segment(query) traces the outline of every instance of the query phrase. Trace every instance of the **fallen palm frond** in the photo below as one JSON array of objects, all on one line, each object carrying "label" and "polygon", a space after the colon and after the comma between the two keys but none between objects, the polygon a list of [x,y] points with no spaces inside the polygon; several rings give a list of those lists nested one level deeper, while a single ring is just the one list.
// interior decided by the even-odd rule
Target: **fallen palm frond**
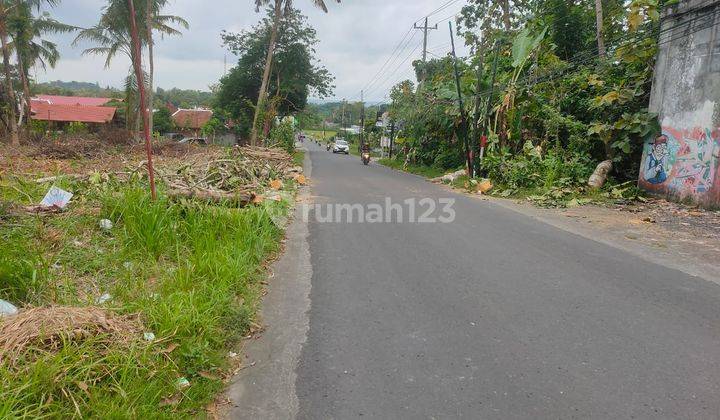
[{"label": "fallen palm frond", "polygon": [[29,351],[48,352],[55,352],[71,343],[80,343],[89,339],[94,338],[108,345],[126,344],[132,341],[137,340],[142,329],[139,320],[134,317],[114,315],[105,310],[94,307],[68,307],[54,306],[34,308],[22,311],[16,315],[0,318],[0,363],[8,362],[11,366],[17,361],[18,357]]}]

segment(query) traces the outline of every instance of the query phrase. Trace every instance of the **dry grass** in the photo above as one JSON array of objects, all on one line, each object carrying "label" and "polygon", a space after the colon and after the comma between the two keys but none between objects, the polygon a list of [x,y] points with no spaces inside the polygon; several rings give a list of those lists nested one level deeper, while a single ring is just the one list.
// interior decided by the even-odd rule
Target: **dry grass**
[{"label": "dry grass", "polygon": [[5,363],[12,365],[18,360],[19,356],[33,351],[37,351],[45,353],[58,351],[64,346],[74,343],[80,343],[90,338],[97,338],[109,345],[115,345],[137,341],[142,330],[142,325],[136,316],[118,316],[98,307],[68,307],[54,306],[34,308],[22,311],[16,315],[0,319],[0,364]]}]

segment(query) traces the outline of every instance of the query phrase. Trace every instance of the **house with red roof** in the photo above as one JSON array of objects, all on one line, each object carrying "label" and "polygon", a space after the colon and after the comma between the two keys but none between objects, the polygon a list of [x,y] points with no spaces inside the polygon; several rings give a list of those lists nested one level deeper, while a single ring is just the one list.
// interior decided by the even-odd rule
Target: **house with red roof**
[{"label": "house with red roof", "polygon": [[73,122],[94,125],[103,125],[112,123],[115,118],[117,107],[103,106],[113,100],[112,98],[79,97],[48,95],[39,95],[31,99],[31,112],[30,119],[38,121],[46,121],[51,122],[53,126],[62,126]]},{"label": "house with red roof", "polygon": [[64,96],[52,95],[38,95],[32,98],[32,101],[41,101],[49,104],[62,105],[96,106],[102,106],[114,100],[111,98],[87,97]]},{"label": "house with red roof", "polygon": [[179,131],[186,135],[192,133],[197,137],[201,128],[213,117],[213,110],[198,108],[196,109],[179,109],[172,114],[172,118]]},{"label": "house with red roof", "polygon": [[31,101],[31,119],[41,121],[50,121],[60,123],[64,123],[77,122],[89,124],[107,124],[113,121],[117,109],[113,107],[58,104],[52,104],[40,101]]}]

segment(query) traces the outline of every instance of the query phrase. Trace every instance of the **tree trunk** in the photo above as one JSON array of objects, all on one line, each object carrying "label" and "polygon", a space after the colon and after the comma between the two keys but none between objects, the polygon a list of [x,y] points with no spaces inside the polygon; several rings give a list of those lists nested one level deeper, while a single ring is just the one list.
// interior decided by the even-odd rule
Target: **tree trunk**
[{"label": "tree trunk", "polygon": [[146,1],[147,6],[146,11],[146,28],[147,32],[149,73],[148,88],[149,86],[148,95],[148,105],[149,109],[148,118],[148,122],[150,133],[154,133],[154,115],[153,111],[154,103],[154,45],[152,29],[153,13],[152,6],[154,1]]},{"label": "tree trunk", "polygon": [[[10,67],[10,53],[7,41],[7,35],[5,31],[5,22],[0,22],[0,39],[2,46],[3,63],[4,67],[5,85],[6,92],[11,106],[8,106],[10,139],[13,146],[19,146],[19,137],[15,109],[17,105],[14,88],[13,89]],[[2,16],[0,19],[4,19]]]},{"label": "tree trunk", "polygon": [[510,14],[510,7],[509,0],[502,0],[501,2],[502,14],[503,23],[505,28],[505,32],[510,31],[511,27]]},{"label": "tree trunk", "polygon": [[596,22],[596,34],[597,38],[598,54],[601,59],[604,58],[606,53],[604,44],[603,33],[603,19],[602,0],[595,0]]},{"label": "tree trunk", "polygon": [[250,142],[251,146],[256,146],[257,144],[258,131],[257,126],[260,113],[261,113],[267,98],[267,89],[269,81],[271,66],[281,18],[283,0],[275,0],[275,6],[273,24],[264,69],[262,81],[255,110]]},{"label": "tree trunk", "polygon": [[31,113],[31,96],[29,84],[28,72],[26,67],[22,59],[20,52],[16,49],[17,66],[19,75],[22,83],[24,100],[23,101],[23,105],[25,112],[26,120],[29,121]]}]

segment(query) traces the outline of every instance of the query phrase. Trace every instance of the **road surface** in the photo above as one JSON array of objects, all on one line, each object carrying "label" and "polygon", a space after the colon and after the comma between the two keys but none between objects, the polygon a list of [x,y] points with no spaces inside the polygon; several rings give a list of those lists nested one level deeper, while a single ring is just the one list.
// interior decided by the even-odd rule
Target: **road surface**
[{"label": "road surface", "polygon": [[314,201],[323,204],[383,204],[386,196],[397,202],[410,198],[454,198],[455,221],[451,223],[320,223],[310,211],[309,244],[312,272],[308,334],[297,364],[295,385],[301,419],[448,419],[669,418],[720,419],[720,285],[653,263],[476,198],[456,194],[423,179],[374,164],[363,167],[358,157],[332,154],[310,144]]}]

